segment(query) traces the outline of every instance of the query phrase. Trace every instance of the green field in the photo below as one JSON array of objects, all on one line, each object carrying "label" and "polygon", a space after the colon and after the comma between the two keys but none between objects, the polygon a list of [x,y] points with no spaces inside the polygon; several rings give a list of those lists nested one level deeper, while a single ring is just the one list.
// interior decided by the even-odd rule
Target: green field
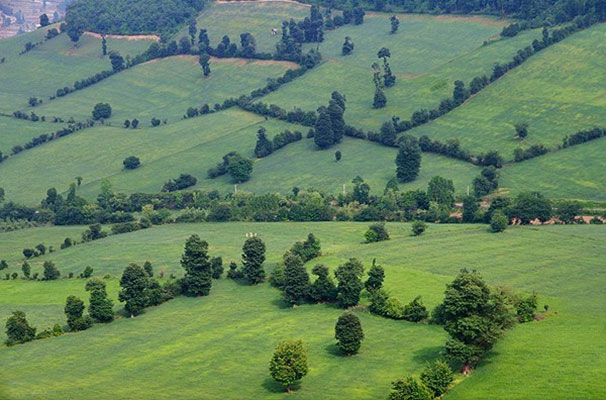
[{"label": "green field", "polygon": [[238,97],[243,94],[249,94],[252,90],[264,87],[268,78],[277,78],[290,68],[299,67],[293,63],[269,61],[248,61],[241,59],[211,59],[212,74],[208,77],[204,77],[196,56],[177,56],[148,62],[111,77],[95,85],[59,99],[37,108],[36,112],[41,115],[52,116],[73,117],[77,120],[86,120],[91,118],[91,112],[95,104],[107,101],[112,107],[112,124],[121,125],[124,120],[137,118],[143,126],[149,126],[152,117],[172,122],[179,121],[190,106],[199,108],[203,103],[212,106],[231,97]]},{"label": "green field", "polygon": [[0,151],[5,155],[9,155],[14,145],[23,145],[31,140],[32,138],[37,137],[43,134],[50,134],[55,132],[63,127],[63,124],[45,123],[42,122],[34,123],[4,116],[0,116]]},{"label": "green field", "polygon": [[[508,62],[519,49],[529,45],[541,32],[528,31],[510,39],[496,41],[486,46],[482,46],[483,41],[495,36],[501,29],[504,22],[485,18],[439,18],[424,16],[401,16],[401,30],[395,35],[389,34],[389,14],[366,16],[364,24],[357,26],[345,26],[326,33],[326,39],[319,47],[325,61],[318,67],[297,80],[286,85],[278,91],[263,98],[263,102],[277,104],[288,110],[296,106],[310,111],[327,102],[333,89],[347,95],[346,122],[367,129],[378,129],[383,122],[395,115],[408,120],[412,113],[421,108],[435,108],[443,98],[452,97],[453,83],[457,79],[467,83],[476,76],[490,73],[495,62]],[[395,86],[384,91],[388,101],[386,107],[378,110],[372,108],[374,89],[371,64],[380,60],[375,56],[381,47],[388,47],[391,52],[390,65],[398,80]],[[353,55],[341,56],[341,48],[345,36],[350,36],[355,45]],[[310,90],[315,96],[307,96]]]},{"label": "green field", "polygon": [[[280,40],[280,35],[272,35],[272,29],[275,28],[281,31],[282,21],[291,19],[300,20],[309,15],[309,6],[286,1],[258,2],[236,2],[229,3],[210,3],[200,14],[196,20],[198,29],[207,29],[211,47],[216,47],[224,35],[228,35],[232,43],[236,43],[240,48],[240,34],[248,32],[255,36],[257,52],[274,53],[276,43]],[[177,37],[188,36],[188,28],[184,27]]]},{"label": "green field", "polygon": [[[35,96],[47,103],[49,97],[55,95],[57,89],[66,86],[73,86],[74,82],[91,76],[102,71],[111,69],[109,58],[102,56],[101,39],[86,35],[82,36],[75,47],[67,35],[62,34],[37,46],[32,50],[22,55],[17,54],[23,50],[24,43],[29,41],[34,42],[41,40],[44,29],[0,41],[0,57],[7,54],[5,63],[0,64],[0,112],[12,114],[14,110],[22,110],[28,113],[32,110],[28,105],[29,96]],[[148,48],[151,40],[132,40],[107,38],[108,51],[114,50],[119,51],[122,56],[139,54]]]},{"label": "green field", "polygon": [[[503,234],[490,234],[484,225],[430,225],[424,237],[409,237],[410,224],[387,224],[393,240],[368,246],[360,243],[367,223],[229,223],[225,224],[183,224],[157,227],[77,246],[45,257],[54,260],[63,272],[77,268],[84,259],[93,261],[96,276],[110,271],[113,276],[130,262],[151,259],[157,269],[179,272],[178,262],[185,237],[194,232],[211,242],[210,254],[223,256],[226,261],[238,259],[245,232],[257,232],[268,245],[268,270],[294,241],[312,231],[322,240],[323,256],[317,260],[333,268],[350,257],[359,257],[367,267],[373,257],[386,268],[386,284],[392,293],[407,302],[420,293],[429,308],[440,303],[444,286],[463,267],[478,269],[492,285],[505,285],[523,292],[537,291],[540,304],[549,304],[551,311],[545,321],[521,325],[511,330],[473,374],[455,387],[445,398],[475,398],[487,396],[500,399],[537,397],[555,399],[602,398],[605,394],[600,382],[604,310],[606,305],[602,290],[604,279],[600,255],[606,232],[601,226],[556,226],[511,228]],[[209,298],[181,298],[151,309],[133,320],[125,319],[84,332],[39,341],[0,350],[4,386],[10,399],[61,399],[76,396],[82,399],[104,398],[110,393],[117,397],[190,399],[204,393],[204,398],[284,397],[268,376],[267,363],[277,340],[287,337],[302,337],[310,348],[310,372],[296,392],[296,398],[385,398],[391,380],[409,373],[418,374],[424,363],[438,356],[446,337],[440,327],[390,321],[358,311],[367,336],[359,355],[344,359],[334,353],[333,325],[341,310],[322,305],[305,305],[294,309],[283,306],[278,291],[267,284],[251,288],[223,280],[216,283]],[[72,293],[81,294],[82,279],[48,283],[0,282],[0,303],[4,312],[27,307],[42,327],[62,318],[59,300]],[[52,363],[53,369],[31,369],[30,360],[34,358],[41,364]],[[27,296],[43,287],[50,288],[44,295]],[[113,297],[115,277],[108,280]],[[165,391],[177,384],[179,391]],[[74,372],[66,376],[64,367]]]},{"label": "green field", "polygon": [[[489,150],[499,150],[505,159],[513,160],[513,149],[539,143],[551,148],[561,144],[564,137],[580,130],[606,125],[606,97],[604,93],[606,89],[606,43],[604,39],[606,32],[606,24],[600,24],[576,34],[530,58],[524,65],[510,72],[460,107],[445,116],[411,131],[417,135],[425,135],[442,140],[457,138],[464,148],[476,153]],[[526,121],[529,125],[529,134],[523,143],[516,139],[513,124]]]},{"label": "green field", "polygon": [[579,199],[606,200],[606,182],[604,178],[604,171],[606,171],[606,161],[604,157],[606,150],[606,139],[602,138],[591,142],[569,148],[509,166],[503,169],[501,186],[503,190],[515,193],[528,190],[539,191],[549,197]]}]

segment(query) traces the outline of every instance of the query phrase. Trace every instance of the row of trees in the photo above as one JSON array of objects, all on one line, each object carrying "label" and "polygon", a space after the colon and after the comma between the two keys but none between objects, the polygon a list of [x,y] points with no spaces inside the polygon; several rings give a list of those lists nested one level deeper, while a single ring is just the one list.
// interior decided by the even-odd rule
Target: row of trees
[{"label": "row of trees", "polygon": [[254,153],[257,158],[262,158],[267,156],[290,143],[292,143],[301,140],[303,136],[301,132],[297,131],[293,132],[286,130],[278,134],[270,141],[267,137],[267,132],[264,127],[260,127],[257,132],[257,141],[255,146]]}]

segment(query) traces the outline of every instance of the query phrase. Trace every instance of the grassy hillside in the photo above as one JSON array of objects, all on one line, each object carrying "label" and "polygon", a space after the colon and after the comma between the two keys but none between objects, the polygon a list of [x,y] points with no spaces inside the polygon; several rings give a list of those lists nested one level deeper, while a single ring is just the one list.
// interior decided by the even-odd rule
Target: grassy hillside
[{"label": "grassy hillside", "polygon": [[0,116],[0,151],[2,151],[4,155],[10,154],[12,147],[16,145],[23,145],[31,140],[32,138],[37,137],[43,134],[50,134],[62,128],[62,124],[46,123],[39,122],[37,123],[33,123],[9,117]]},{"label": "grassy hillside", "polygon": [[[346,122],[368,129],[378,129],[382,123],[395,115],[407,120],[413,112],[421,108],[433,108],[444,98],[451,97],[455,79],[468,83],[474,77],[491,72],[494,63],[509,61],[519,49],[529,45],[540,32],[529,31],[510,39],[498,41],[482,47],[483,42],[501,31],[501,23],[490,19],[478,18],[439,18],[423,16],[399,16],[401,20],[400,31],[393,35],[389,33],[389,14],[366,16],[364,24],[357,26],[347,26],[326,33],[326,40],[318,46],[325,62],[309,73],[262,99],[263,102],[274,103],[289,110],[294,106],[312,110],[327,102],[333,89],[345,94],[347,98]],[[372,108],[374,91],[372,63],[378,62],[377,53],[382,46],[391,50],[390,66],[397,77],[397,85],[384,91],[388,101],[386,107],[378,110]],[[341,49],[345,36],[350,36],[355,44],[354,52],[348,56],[341,56]],[[305,95],[311,90],[316,96]]]},{"label": "grassy hillside", "polygon": [[[228,35],[232,43],[240,44],[240,33],[250,32],[255,38],[258,52],[274,53],[276,43],[280,40],[280,35],[272,35],[272,29],[275,28],[281,31],[282,21],[291,19],[300,20],[309,15],[309,6],[285,1],[274,1],[270,2],[245,2],[211,3],[199,15],[196,20],[198,29],[207,29],[211,46],[215,48],[224,35]],[[176,37],[189,36],[187,26]]]},{"label": "grassy hillside", "polygon": [[[475,152],[497,149],[507,159],[513,159],[513,150],[518,147],[525,147],[539,143],[551,148],[561,144],[564,137],[579,130],[606,125],[606,98],[603,94],[606,90],[606,43],[603,39],[606,34],[606,24],[600,24],[576,34],[530,58],[522,67],[514,70],[481,92],[461,107],[441,118],[412,131],[412,133],[440,139],[457,138],[463,147]],[[522,143],[514,138],[515,132],[513,125],[518,122],[529,123],[529,135]]]},{"label": "grassy hillside", "polygon": [[254,89],[264,87],[268,78],[277,78],[290,68],[299,67],[294,63],[267,61],[249,61],[241,59],[211,59],[212,74],[207,78],[204,77],[196,56],[176,56],[168,58],[155,60],[137,66],[124,72],[113,76],[97,84],[39,107],[36,112],[42,115],[53,116],[73,117],[77,120],[85,120],[91,118],[91,111],[97,102],[108,102],[112,107],[112,122],[119,125],[126,119],[138,118],[144,126],[149,126],[150,118],[168,119],[171,123],[179,120],[190,106],[199,107],[207,102],[211,107],[216,103],[221,103],[228,98],[250,93]]},{"label": "grassy hillside", "polygon": [[[478,269],[491,285],[503,284],[520,291],[539,293],[539,304],[549,304],[551,312],[544,321],[521,325],[508,332],[478,369],[445,397],[450,398],[480,398],[487,393],[496,398],[526,398],[534,392],[545,398],[602,398],[605,394],[600,383],[601,365],[595,355],[606,351],[600,339],[606,303],[600,289],[603,284],[599,254],[606,231],[598,226],[514,227],[502,234],[490,234],[484,226],[456,225],[430,225],[424,237],[410,237],[410,224],[387,224],[393,240],[368,246],[360,243],[367,223],[232,223],[228,224],[185,224],[159,227],[89,243],[51,255],[64,272],[90,259],[97,274],[118,272],[130,262],[150,259],[157,270],[179,271],[178,261],[185,238],[194,231],[210,241],[212,255],[222,255],[226,261],[238,259],[245,232],[255,231],[268,243],[268,270],[290,244],[312,230],[322,241],[323,257],[317,260],[333,268],[350,257],[358,257],[368,266],[373,257],[386,268],[386,286],[405,303],[420,293],[429,308],[441,302],[444,287],[462,267]],[[304,378],[296,396],[302,398],[385,398],[392,379],[420,371],[425,361],[437,357],[447,337],[440,327],[385,320],[359,311],[366,336],[360,355],[345,359],[334,353],[333,327],[340,310],[321,305],[284,308],[278,291],[265,284],[252,288],[220,280],[207,298],[181,298],[150,310],[133,320],[125,319],[81,333],[40,341],[1,350],[0,359],[5,367],[0,375],[12,399],[42,398],[35,388],[44,381],[44,399],[66,398],[77,392],[81,399],[104,397],[109,391],[133,398],[190,398],[200,392],[200,378],[203,382],[205,399],[246,397],[283,398],[280,390],[267,375],[267,363],[276,342],[285,337],[302,337],[310,349],[310,374]],[[0,301],[5,311],[26,304],[34,314],[46,304],[60,304],[60,297],[77,292],[82,280],[63,280],[51,283],[43,282],[26,287],[20,283],[0,281],[0,286],[28,293],[45,284],[47,294],[26,301],[0,290]],[[52,370],[32,369],[28,361],[34,357],[41,362],[54,362]],[[48,309],[57,319],[63,318],[57,305]],[[115,385],[116,380],[135,382],[130,385]],[[178,384],[179,390],[168,392],[164,389]],[[73,373],[62,372],[66,362]],[[108,281],[113,295],[114,277]],[[39,317],[42,324],[53,322]]]},{"label": "grassy hillside", "polygon": [[[4,63],[0,65],[0,112],[11,113],[16,110],[22,109],[29,113],[28,100],[30,96],[35,96],[47,102],[49,96],[54,96],[57,89],[66,86],[73,86],[74,82],[88,77],[102,71],[111,69],[109,58],[102,56],[101,39],[88,35],[83,35],[75,47],[67,35],[63,34],[42,43],[23,55],[17,54],[24,49],[24,42],[30,41],[35,42],[41,40],[41,31],[37,31],[16,37],[19,39],[7,39],[0,42],[0,58],[5,51],[9,54]],[[108,51],[115,50],[120,52],[122,56],[139,54],[149,47],[150,40],[132,40],[108,38]]]},{"label": "grassy hillside", "polygon": [[606,168],[606,161],[604,157],[606,150],[606,139],[602,139],[569,148],[540,157],[506,167],[502,172],[502,188],[507,191],[516,192],[527,190],[539,191],[549,197],[581,199],[606,200],[606,183],[604,179],[604,172]]}]

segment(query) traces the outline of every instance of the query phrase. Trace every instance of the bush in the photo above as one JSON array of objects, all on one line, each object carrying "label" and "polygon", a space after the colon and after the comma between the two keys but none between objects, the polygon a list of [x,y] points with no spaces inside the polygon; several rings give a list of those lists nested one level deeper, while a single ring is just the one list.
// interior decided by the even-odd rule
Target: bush
[{"label": "bush", "polygon": [[408,321],[415,322],[420,322],[428,317],[428,312],[421,300],[421,296],[417,296],[413,301],[404,307],[403,318]]},{"label": "bush", "polygon": [[516,304],[516,309],[519,322],[523,323],[531,321],[534,319],[537,306],[537,298],[536,293],[527,297],[520,297]]},{"label": "bush", "polygon": [[94,107],[93,111],[92,112],[92,116],[94,120],[105,119],[110,118],[112,113],[112,109],[110,105],[107,103],[97,103]]},{"label": "bush", "polygon": [[140,164],[140,160],[138,157],[134,156],[130,156],[123,160],[124,169],[130,169],[128,170],[136,169]]},{"label": "bush", "polygon": [[427,365],[422,372],[420,376],[421,382],[429,389],[433,392],[435,398],[444,394],[453,380],[453,374],[448,364],[442,360],[437,360],[432,363]]},{"label": "bush", "polygon": [[335,327],[335,337],[338,341],[337,346],[347,355],[357,354],[364,336],[361,324],[359,318],[352,312],[346,312],[340,316]]},{"label": "bush", "polygon": [[419,382],[412,377],[409,376],[404,379],[400,379],[392,383],[392,390],[388,397],[388,400],[432,400],[433,396],[431,390],[424,385],[423,383]]},{"label": "bush", "polygon": [[492,231],[495,232],[503,232],[507,227],[508,223],[508,219],[501,210],[498,210],[494,212],[490,221],[490,226]]},{"label": "bush", "polygon": [[369,230],[365,233],[365,238],[367,243],[376,242],[387,240],[389,240],[389,235],[385,227],[385,223],[377,223],[369,226]]},{"label": "bush", "polygon": [[412,232],[414,236],[418,236],[422,234],[423,234],[426,229],[426,224],[422,221],[417,220],[413,222],[412,227]]}]

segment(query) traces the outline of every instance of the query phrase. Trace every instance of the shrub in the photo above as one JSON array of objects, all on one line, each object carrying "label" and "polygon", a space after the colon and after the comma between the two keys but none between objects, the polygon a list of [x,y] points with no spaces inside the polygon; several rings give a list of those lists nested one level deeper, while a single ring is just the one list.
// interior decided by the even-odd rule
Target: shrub
[{"label": "shrub", "polygon": [[373,242],[377,242],[387,240],[389,240],[389,235],[385,227],[385,223],[375,223],[377,224],[370,225],[368,230],[365,234],[366,241],[369,243]]},{"label": "shrub", "polygon": [[110,105],[107,103],[97,103],[94,107],[93,111],[92,112],[92,116],[94,120],[105,119],[110,118],[112,113],[112,109]]},{"label": "shrub", "polygon": [[453,374],[448,364],[442,360],[436,360],[432,363],[426,365],[420,376],[420,381],[429,389],[433,392],[435,398],[444,394],[453,380]]},{"label": "shrub", "polygon": [[428,317],[428,312],[421,299],[421,296],[417,296],[413,301],[404,307],[403,318],[408,321],[415,322],[420,322]]},{"label": "shrub", "polygon": [[363,340],[364,336],[360,321],[357,315],[352,312],[346,312],[339,317],[335,327],[335,337],[338,341],[337,346],[347,355],[357,354],[361,346],[361,341]]},{"label": "shrub", "polygon": [[426,229],[426,224],[422,221],[417,220],[413,222],[412,227],[412,232],[414,236],[418,236],[422,234]]},{"label": "shrub", "polygon": [[124,168],[129,170],[136,169],[140,164],[140,160],[138,157],[134,156],[130,156],[126,158],[125,158],[123,162]]},{"label": "shrub", "polygon": [[30,326],[27,320],[25,312],[19,311],[14,311],[11,316],[7,319],[6,326],[6,333],[7,337],[6,344],[9,346],[20,343],[24,343],[35,339],[36,328]]},{"label": "shrub", "polygon": [[503,232],[507,227],[508,223],[508,219],[501,210],[498,210],[494,212],[490,221],[490,226],[492,231],[495,232]]},{"label": "shrub", "polygon": [[432,400],[433,396],[430,390],[422,383],[410,376],[409,377],[392,382],[392,390],[388,397],[388,400]]},{"label": "shrub", "polygon": [[43,279],[48,281],[49,280],[54,280],[59,279],[60,275],[60,273],[56,267],[55,266],[53,262],[49,261],[45,261],[43,265],[44,270],[43,274],[44,278]]},{"label": "shrub", "polygon": [[537,297],[535,293],[531,295],[526,297],[520,297],[516,303],[516,310],[519,322],[523,323],[531,321],[534,319],[537,306]]}]

